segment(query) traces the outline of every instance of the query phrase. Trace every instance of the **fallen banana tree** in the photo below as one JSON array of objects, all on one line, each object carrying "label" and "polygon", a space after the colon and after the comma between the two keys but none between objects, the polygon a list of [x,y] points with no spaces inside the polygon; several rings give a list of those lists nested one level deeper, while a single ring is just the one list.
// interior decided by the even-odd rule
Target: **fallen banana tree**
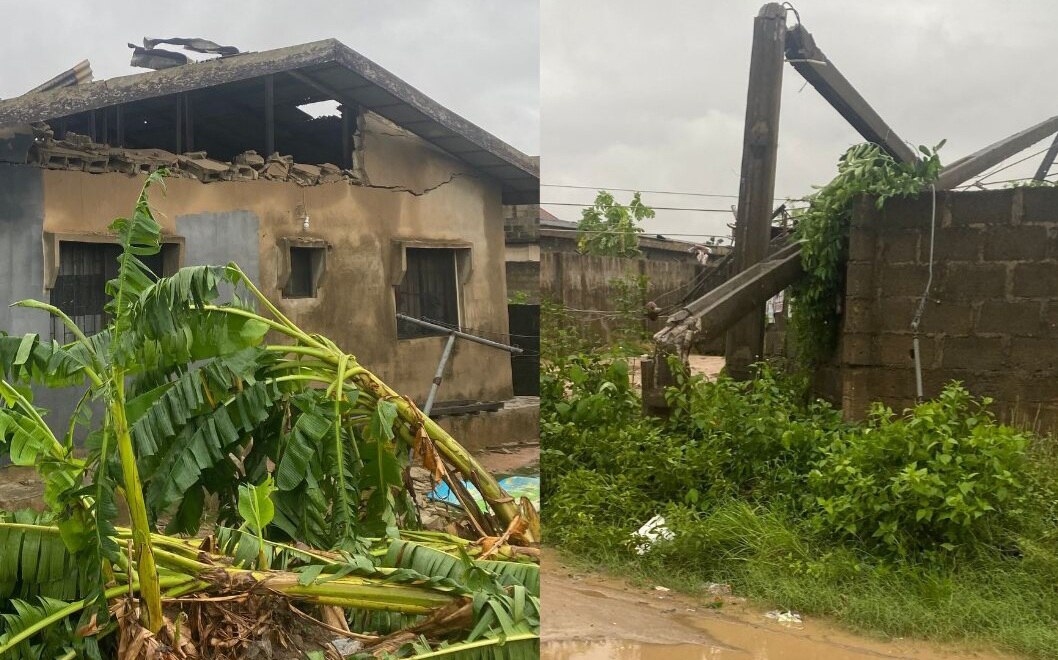
[{"label": "fallen banana tree", "polygon": [[[170,277],[155,278],[140,259],[160,251],[161,231],[148,203],[148,188],[164,175],[148,177],[131,218],[115,220],[112,227],[122,247],[117,278],[107,283],[109,327],[89,338],[57,307],[33,300],[14,304],[47,312],[66,325],[76,340],[66,346],[31,335],[0,338],[0,443],[7,442],[12,463],[36,467],[45,485],[45,503],[82,588],[77,594],[84,607],[60,617],[72,602],[42,618],[59,621],[81,612],[81,632],[106,631],[97,623],[112,614],[114,593],[138,595],[138,605],[119,608],[125,620],[135,611],[147,635],[138,648],[148,648],[171,622],[163,610],[163,591],[209,592],[242,591],[369,611],[373,608],[342,599],[353,585],[336,578],[324,585],[302,583],[283,574],[257,575],[251,570],[271,570],[273,552],[314,567],[337,561],[377,561],[386,544],[416,533],[418,516],[408,472],[412,454],[437,483],[445,481],[465,506],[468,536],[482,539],[483,552],[500,557],[532,557],[540,526],[529,501],[515,502],[460,443],[328,338],[300,329],[265,297],[237,265],[185,267]],[[198,535],[207,511],[207,498],[216,503],[217,529],[234,528],[239,542],[220,555],[227,581],[201,567],[197,558],[174,552],[175,534]],[[52,433],[28,386],[83,389],[63,437]],[[425,602],[395,601],[388,609],[414,618],[452,605],[451,594],[418,584],[406,588],[430,590]],[[132,527],[124,533],[114,527],[119,494],[127,506]],[[406,629],[403,647],[427,644],[422,636],[439,628]],[[476,487],[488,506],[482,511],[464,487],[464,479]],[[74,437],[85,437],[86,457],[74,455]],[[95,402],[102,404],[102,421],[93,424],[91,412]],[[467,542],[449,540],[456,552],[466,552]],[[169,537],[157,533],[161,520]]]},{"label": "fallen banana tree", "polygon": [[[441,636],[471,630],[463,641],[477,648],[499,647],[510,636],[522,636],[525,650],[536,644],[534,632],[538,625],[539,568],[534,564],[472,560],[467,553],[458,558],[431,546],[452,544],[453,539],[442,534],[425,534],[426,542],[380,541],[388,545],[385,561],[378,564],[367,557],[302,550],[264,540],[267,558],[282,562],[283,569],[246,568],[231,551],[245,539],[240,531],[221,528],[224,539],[182,539],[154,533],[151,540],[166,611],[175,612],[237,600],[244,603],[271,598],[286,603],[290,610],[308,618],[293,603],[360,612],[398,613],[403,627],[376,624],[370,633],[355,633],[346,629],[337,632],[360,639],[369,658],[396,650],[422,635]],[[0,583],[0,597],[13,599],[18,617],[5,616],[9,623],[0,638],[0,657],[53,657],[85,651],[84,639],[44,639],[35,646],[29,641],[53,625],[85,612],[78,632],[109,632],[92,608],[92,598],[76,598],[84,588],[57,526],[38,522],[0,521],[0,558],[7,571],[0,576],[22,576]],[[129,597],[141,589],[130,553],[114,566],[115,585],[104,591],[112,613],[124,612],[123,634],[141,629],[135,618],[126,616],[137,609]],[[226,650],[239,653],[237,635],[204,636],[195,628],[185,630],[183,641],[174,628],[174,616],[164,616],[159,639],[176,652],[158,657],[205,657],[196,648],[234,641]],[[131,541],[131,530],[119,528],[117,542]],[[142,657],[121,647],[118,657]]]}]

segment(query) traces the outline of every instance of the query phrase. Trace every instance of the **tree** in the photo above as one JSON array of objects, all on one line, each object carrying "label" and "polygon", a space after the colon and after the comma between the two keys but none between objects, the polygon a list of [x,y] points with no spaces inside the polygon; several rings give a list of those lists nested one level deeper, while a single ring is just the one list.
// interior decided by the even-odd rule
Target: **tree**
[{"label": "tree", "polygon": [[594,205],[582,211],[582,218],[578,226],[578,250],[584,254],[603,256],[615,256],[635,258],[641,255],[638,244],[638,236],[643,230],[639,225],[644,219],[653,218],[656,213],[641,202],[641,194],[637,192],[627,206],[616,203],[613,195],[605,191],[598,192]]}]

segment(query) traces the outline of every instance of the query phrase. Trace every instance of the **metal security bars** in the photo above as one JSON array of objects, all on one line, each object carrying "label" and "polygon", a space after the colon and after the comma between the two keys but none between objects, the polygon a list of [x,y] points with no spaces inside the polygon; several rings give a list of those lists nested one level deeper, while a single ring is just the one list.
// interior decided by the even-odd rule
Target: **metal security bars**
[{"label": "metal security bars", "polygon": [[406,253],[406,271],[403,279],[396,289],[396,307],[398,314],[397,330],[399,339],[443,335],[449,333],[419,324],[413,324],[401,319],[400,315],[416,318],[428,318],[446,325],[459,326],[459,297],[456,262],[456,250],[440,248],[407,248]]}]

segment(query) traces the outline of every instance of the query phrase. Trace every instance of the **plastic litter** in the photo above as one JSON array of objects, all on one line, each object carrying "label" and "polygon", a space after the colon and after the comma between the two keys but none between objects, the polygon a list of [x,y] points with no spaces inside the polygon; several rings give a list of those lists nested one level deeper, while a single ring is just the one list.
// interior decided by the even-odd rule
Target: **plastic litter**
[{"label": "plastic litter", "polygon": [[636,531],[632,535],[633,540],[638,541],[635,549],[638,555],[643,555],[652,549],[658,540],[671,540],[675,538],[674,532],[667,528],[665,518],[660,515],[656,515]]},{"label": "plastic litter", "polygon": [[[525,496],[532,502],[535,508],[539,509],[540,503],[540,476],[510,476],[499,480],[499,485],[516,501]],[[435,487],[428,495],[429,499],[448,503],[457,506],[461,506],[459,501],[446,483],[442,482]],[[468,481],[464,481],[464,485],[481,510],[486,510],[484,500],[474,485]]]},{"label": "plastic litter", "polygon": [[800,614],[787,610],[774,610],[764,614],[765,618],[771,619],[785,625],[802,625],[803,622]]}]

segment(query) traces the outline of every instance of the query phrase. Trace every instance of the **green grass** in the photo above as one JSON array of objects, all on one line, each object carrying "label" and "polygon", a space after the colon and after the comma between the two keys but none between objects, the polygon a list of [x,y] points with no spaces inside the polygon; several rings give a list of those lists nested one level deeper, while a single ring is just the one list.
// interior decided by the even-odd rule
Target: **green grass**
[{"label": "green grass", "polygon": [[[977,401],[954,389],[906,414],[850,425],[829,407],[801,398],[785,378],[767,374],[750,384],[692,382],[671,396],[678,410],[669,420],[645,419],[619,360],[580,356],[551,368],[542,381],[542,489],[545,541],[582,564],[687,592],[704,593],[706,583],[721,581],[759,607],[791,609],[809,616],[827,618],[856,633],[885,638],[917,638],[1033,657],[1058,659],[1058,460],[1053,439],[1034,437],[996,422]],[[655,514],[663,514],[676,537],[643,556],[636,555],[631,533]]]},{"label": "green grass", "polygon": [[[809,616],[827,618],[855,633],[882,638],[912,638],[945,642],[1039,658],[1058,658],[1058,567],[1051,559],[1018,559],[994,557],[943,568],[893,564],[869,564],[848,549],[818,547],[779,522],[780,518],[737,504],[748,514],[740,519],[749,531],[738,544],[717,546],[715,553],[678,545],[662,548],[641,558],[630,551],[627,544],[614,544],[619,537],[627,538],[628,528],[596,527],[601,543],[589,543],[583,534],[571,543],[562,542],[565,531],[549,525],[547,542],[555,544],[578,567],[622,575],[637,583],[661,585],[693,595],[704,595],[707,582],[731,583],[734,592],[759,607],[790,609]],[[697,531],[716,540],[731,534],[735,528],[717,523],[716,527]]]}]

